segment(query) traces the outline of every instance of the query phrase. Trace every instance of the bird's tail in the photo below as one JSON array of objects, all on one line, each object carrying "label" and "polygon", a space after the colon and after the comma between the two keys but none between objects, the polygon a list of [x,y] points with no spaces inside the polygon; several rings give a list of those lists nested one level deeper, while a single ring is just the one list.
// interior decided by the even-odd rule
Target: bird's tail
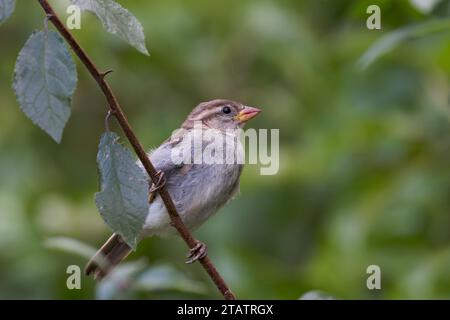
[{"label": "bird's tail", "polygon": [[88,262],[85,268],[85,274],[89,275],[93,274],[95,279],[99,279],[100,280],[106,276],[111,270],[123,260],[125,259],[132,250],[124,241],[120,235],[113,234]]}]

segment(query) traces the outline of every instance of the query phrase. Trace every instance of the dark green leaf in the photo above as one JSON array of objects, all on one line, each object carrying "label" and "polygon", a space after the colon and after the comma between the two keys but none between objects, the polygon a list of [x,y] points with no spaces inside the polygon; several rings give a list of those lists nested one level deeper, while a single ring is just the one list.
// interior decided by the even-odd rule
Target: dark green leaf
[{"label": "dark green leaf", "polygon": [[102,136],[97,157],[97,161],[100,174],[101,188],[101,192],[96,194],[96,203],[99,210],[106,223],[110,226],[113,231],[121,235],[127,244],[134,248],[136,248],[137,238],[143,227],[148,211],[148,182],[146,174],[141,170],[133,159],[130,151],[118,143],[119,136],[112,132],[106,132]]},{"label": "dark green leaf", "polygon": [[13,13],[15,6],[15,1],[13,0],[0,0],[0,24],[7,20],[11,15]]},{"label": "dark green leaf", "polygon": [[70,0],[72,4],[77,5],[82,10],[89,11],[95,14],[101,22],[106,31],[116,35],[126,41],[132,46],[142,53],[147,55],[149,54],[145,44],[145,37],[141,23],[126,9],[119,4],[112,0]]},{"label": "dark green leaf", "polygon": [[72,97],[76,87],[77,79],[76,66],[63,40],[57,33],[50,31],[47,33],[40,31],[32,34],[20,52],[15,67],[14,74],[13,87],[21,109],[31,120],[52,137],[55,141],[59,143],[61,139],[63,130],[70,115],[70,108]]}]

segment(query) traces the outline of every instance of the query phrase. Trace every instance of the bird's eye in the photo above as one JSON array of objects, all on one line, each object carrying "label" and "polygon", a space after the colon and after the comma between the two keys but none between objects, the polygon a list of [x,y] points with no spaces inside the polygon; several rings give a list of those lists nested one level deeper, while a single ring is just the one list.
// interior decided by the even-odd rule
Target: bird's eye
[{"label": "bird's eye", "polygon": [[228,114],[231,112],[231,108],[228,106],[224,106],[222,110],[223,113]]}]

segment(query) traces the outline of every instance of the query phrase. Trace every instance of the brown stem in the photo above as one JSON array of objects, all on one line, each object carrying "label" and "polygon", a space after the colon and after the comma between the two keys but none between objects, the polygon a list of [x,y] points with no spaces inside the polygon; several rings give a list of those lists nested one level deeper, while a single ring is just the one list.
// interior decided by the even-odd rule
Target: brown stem
[{"label": "brown stem", "polygon": [[[93,62],[64,25],[57,16],[47,0],[38,0],[38,1],[46,13],[48,18],[59,32],[65,39],[98,84],[106,98],[110,108],[141,162],[152,180],[156,182],[158,178],[157,171],[149,159],[143,147],[137,138],[110,87],[106,81],[105,76],[108,72],[100,72]],[[171,197],[164,185],[158,191],[166,207],[171,220],[171,225],[175,228],[191,250],[198,242],[184,224],[178,213]],[[235,296],[231,291],[224,280],[208,257],[205,257],[199,260],[204,269],[205,269],[223,296],[228,300],[234,300]]]}]

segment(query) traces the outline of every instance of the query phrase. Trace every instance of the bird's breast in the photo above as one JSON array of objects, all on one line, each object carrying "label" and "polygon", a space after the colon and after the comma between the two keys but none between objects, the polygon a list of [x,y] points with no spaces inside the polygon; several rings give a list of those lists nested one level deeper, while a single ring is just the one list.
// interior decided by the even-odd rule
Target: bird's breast
[{"label": "bird's breast", "polygon": [[[223,161],[226,163],[209,163],[205,161],[198,163],[185,164],[175,172],[167,176],[166,187],[172,198],[180,215],[187,226],[191,229],[195,229],[205,222],[208,218],[219,210],[225,203],[229,201],[238,190],[239,186],[239,178],[243,167],[242,162],[243,154],[239,144],[231,146],[226,144],[225,149],[235,148],[235,154],[234,161]],[[145,227],[149,234],[163,234],[171,229],[166,209],[159,195],[154,202],[150,205]],[[210,145],[215,143],[214,139],[209,144],[205,144],[203,151],[207,148],[211,150],[215,148],[223,148],[224,145],[218,146]]]}]

